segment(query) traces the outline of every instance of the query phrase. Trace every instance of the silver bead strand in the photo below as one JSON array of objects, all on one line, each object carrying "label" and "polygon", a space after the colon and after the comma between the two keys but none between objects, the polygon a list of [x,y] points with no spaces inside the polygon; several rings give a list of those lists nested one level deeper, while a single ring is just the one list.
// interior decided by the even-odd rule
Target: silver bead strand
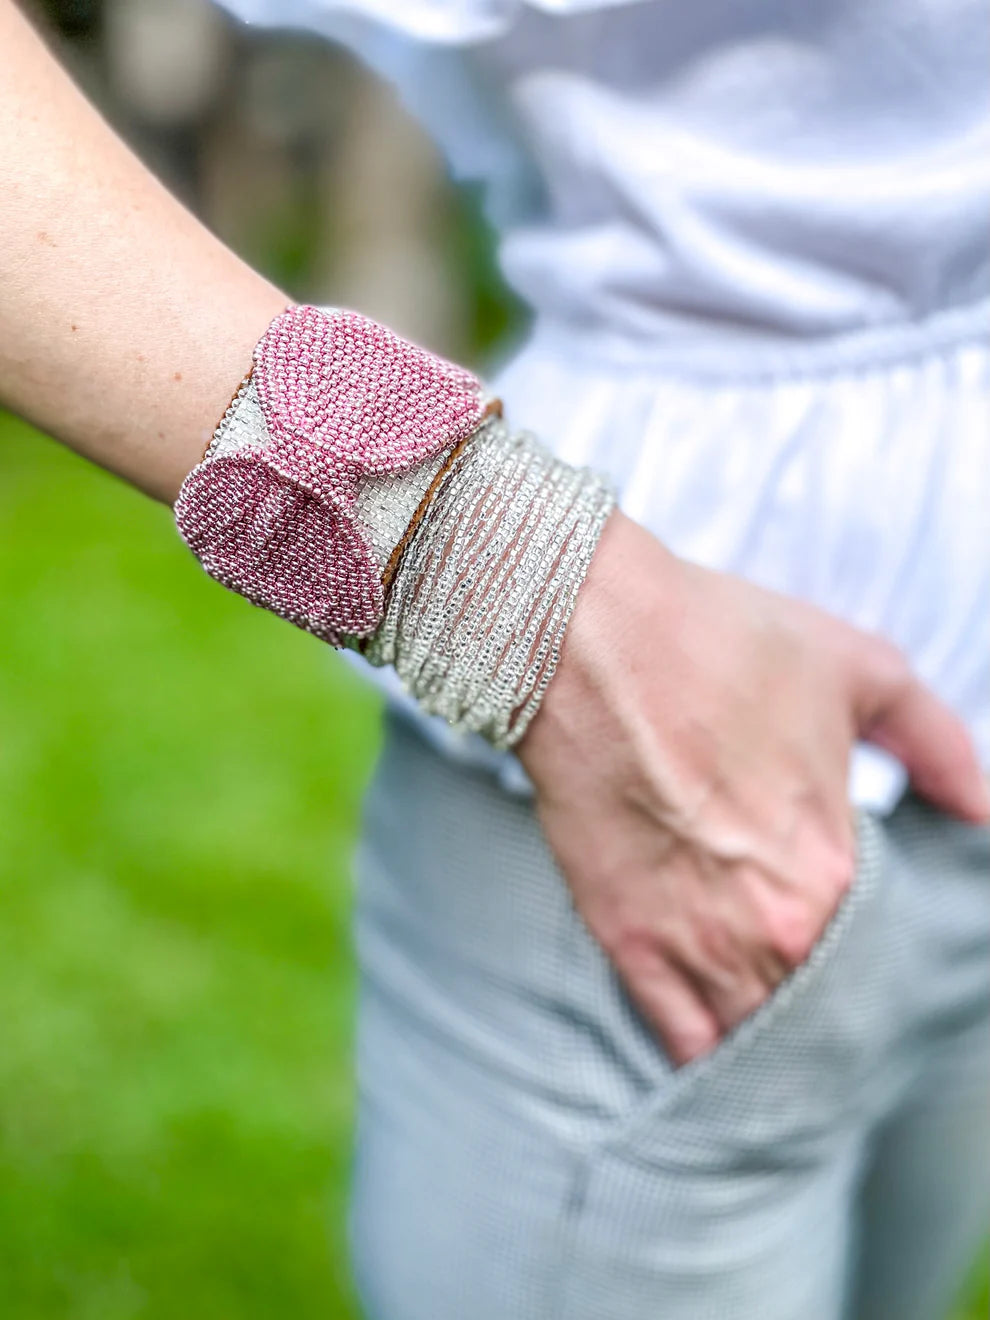
[{"label": "silver bead strand", "polygon": [[531,435],[513,431],[499,418],[485,422],[451,466],[403,554],[387,600],[384,621],[362,648],[371,664],[393,664],[405,686],[427,712],[442,716],[455,728],[479,733],[499,748],[509,748],[520,739],[536,713],[558,663],[565,630],[605,522],[615,505],[613,490],[599,474],[562,463]]}]

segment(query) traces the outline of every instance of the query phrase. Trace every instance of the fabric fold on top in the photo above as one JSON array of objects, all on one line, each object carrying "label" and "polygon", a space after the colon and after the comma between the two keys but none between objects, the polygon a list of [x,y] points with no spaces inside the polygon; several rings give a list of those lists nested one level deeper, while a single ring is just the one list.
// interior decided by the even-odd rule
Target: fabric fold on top
[{"label": "fabric fold on top", "polygon": [[224,0],[224,5],[247,22],[269,25],[305,26],[320,30],[322,15],[348,15],[386,25],[409,36],[426,41],[459,44],[490,39],[505,32],[526,8],[552,15],[563,16],[590,11],[632,6],[644,0],[405,0],[398,5],[392,0],[286,0],[275,13],[269,0]]}]

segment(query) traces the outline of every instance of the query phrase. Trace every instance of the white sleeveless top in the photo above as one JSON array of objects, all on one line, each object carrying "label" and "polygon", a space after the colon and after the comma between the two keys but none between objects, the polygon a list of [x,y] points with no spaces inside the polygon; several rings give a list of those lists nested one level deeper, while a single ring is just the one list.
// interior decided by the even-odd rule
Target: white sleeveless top
[{"label": "white sleeveless top", "polygon": [[[623,507],[679,554],[808,599],[901,645],[923,677],[967,719],[990,766],[990,21],[979,0],[524,0],[224,0],[247,21],[306,27],[347,43],[390,80],[444,148],[456,177],[483,180],[506,277],[536,312],[532,337],[496,382],[511,419],[542,434],[564,457],[607,469],[619,485]],[[903,772],[886,757],[861,749],[854,766],[852,794],[861,805],[887,809],[903,788]],[[490,760],[488,748],[434,731],[454,754]]]}]

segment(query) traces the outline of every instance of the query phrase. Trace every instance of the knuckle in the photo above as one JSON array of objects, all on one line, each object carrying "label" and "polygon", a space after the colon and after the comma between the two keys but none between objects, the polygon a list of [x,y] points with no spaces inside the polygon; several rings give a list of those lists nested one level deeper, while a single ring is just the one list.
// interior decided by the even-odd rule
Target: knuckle
[{"label": "knuckle", "polygon": [[733,1031],[760,1009],[770,996],[772,988],[768,986],[758,991],[754,990],[741,994],[727,1011],[722,1020],[723,1024],[728,1031]]},{"label": "knuckle", "polygon": [[610,958],[629,977],[643,972],[650,963],[656,959],[654,934],[643,921],[635,919],[618,920],[602,939],[603,947]]},{"label": "knuckle", "polygon": [[713,1024],[698,1022],[692,1024],[675,1026],[667,1031],[667,1047],[673,1058],[680,1063],[686,1063],[714,1049],[720,1039],[717,1027]]},{"label": "knuckle", "polygon": [[912,681],[912,673],[908,660],[900,649],[893,643],[883,637],[871,637],[869,656],[870,662],[875,678],[885,689],[897,690]]},{"label": "knuckle", "polygon": [[764,1004],[768,1001],[773,992],[774,986],[769,984],[761,986],[756,992],[755,990],[745,1009],[745,1017],[754,1013]]},{"label": "knuckle", "polygon": [[838,849],[830,859],[826,866],[828,886],[837,900],[846,895],[854,883],[857,861],[855,851],[852,846],[846,846]]},{"label": "knuckle", "polygon": [[696,934],[697,944],[709,966],[731,972],[738,971],[740,960],[739,949],[730,929],[721,921],[709,919],[699,923]]},{"label": "knuckle", "polygon": [[975,758],[973,744],[967,731],[957,720],[954,715],[950,714],[943,724],[941,732],[942,750],[941,754],[945,767],[945,773],[961,781],[974,777],[979,777],[981,772]]},{"label": "knuckle", "polygon": [[779,907],[769,918],[767,932],[769,945],[774,953],[789,967],[797,967],[807,960],[814,948],[819,934],[818,928],[809,911],[794,904]]}]

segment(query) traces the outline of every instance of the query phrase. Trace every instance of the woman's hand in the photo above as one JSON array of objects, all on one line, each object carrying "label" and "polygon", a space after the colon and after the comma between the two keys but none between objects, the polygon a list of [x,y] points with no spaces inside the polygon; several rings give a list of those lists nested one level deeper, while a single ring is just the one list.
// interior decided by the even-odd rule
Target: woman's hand
[{"label": "woman's hand", "polygon": [[540,818],[582,917],[616,966],[629,992],[679,1065],[709,1050],[808,955],[853,879],[855,837],[847,790],[848,757],[856,739],[869,739],[896,754],[908,768],[917,790],[945,810],[970,821],[987,819],[990,802],[965,728],[914,678],[896,649],[809,606],[680,561],[634,523],[617,514],[610,520],[578,600],[556,677],[518,752],[536,788]]}]

